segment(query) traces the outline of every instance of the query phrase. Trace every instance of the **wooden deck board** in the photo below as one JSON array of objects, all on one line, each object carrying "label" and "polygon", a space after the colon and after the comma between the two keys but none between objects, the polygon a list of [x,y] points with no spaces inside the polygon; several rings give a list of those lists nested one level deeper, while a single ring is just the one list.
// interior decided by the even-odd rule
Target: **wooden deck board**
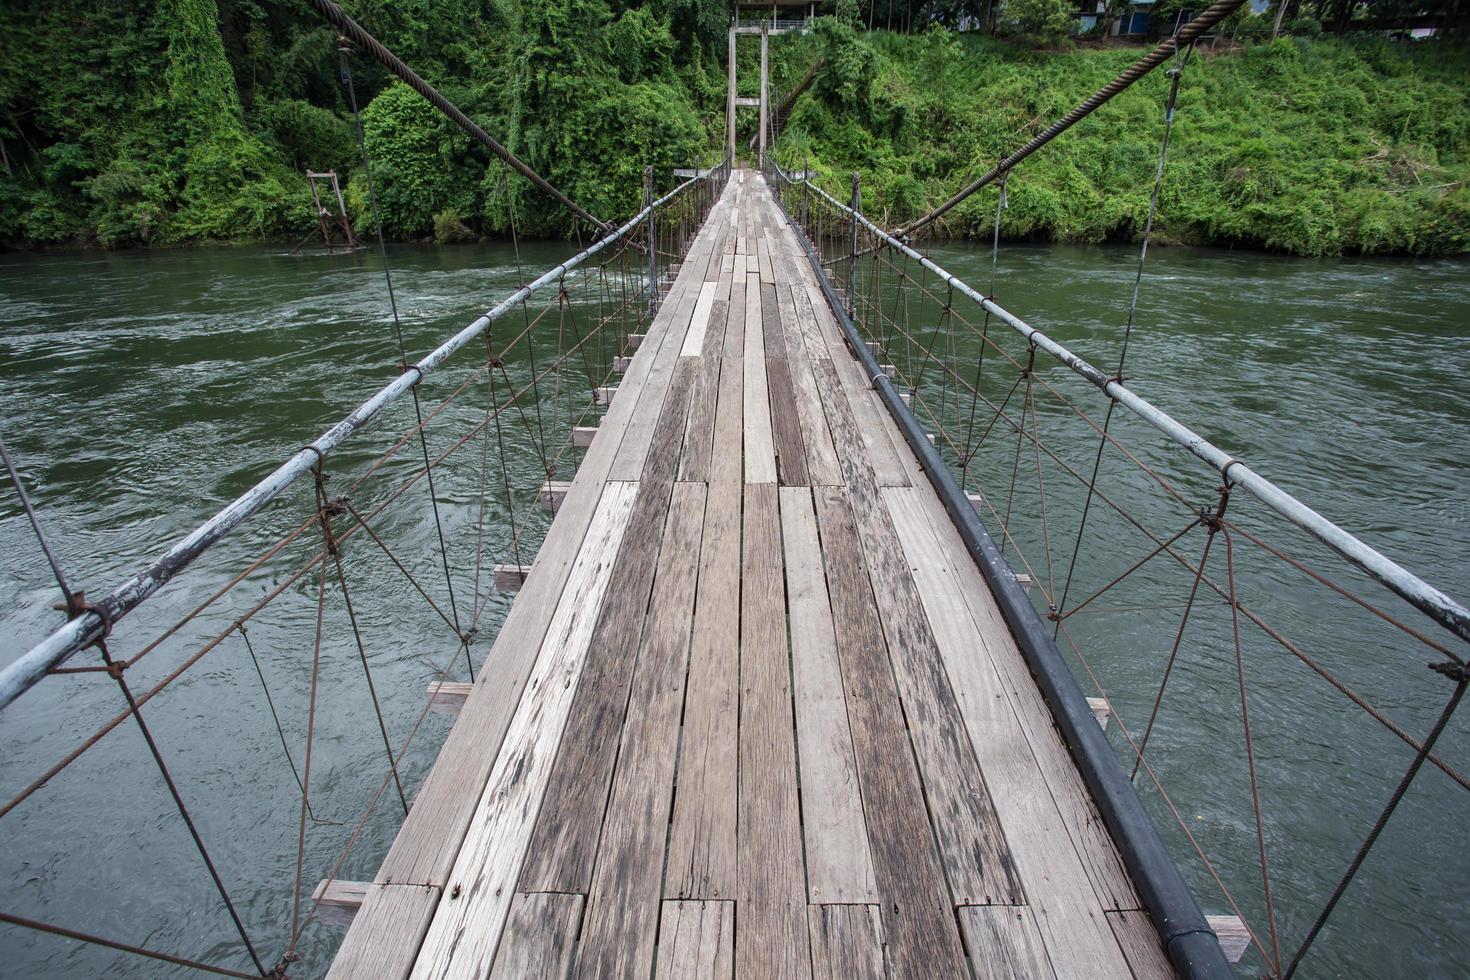
[{"label": "wooden deck board", "polygon": [[665,895],[675,898],[734,899],[736,889],[737,726],[739,630],[740,548],[742,484],[737,480],[709,486],[687,686],[684,726],[678,769],[679,777],[666,864]]},{"label": "wooden deck board", "polygon": [[566,722],[566,730],[520,881],[520,891],[587,892],[625,713],[672,492],[671,478],[683,438],[692,365],[684,358],[671,383],[631,515],[625,543],[608,575],[613,581],[589,646],[588,669],[582,676]]},{"label": "wooden deck board", "polygon": [[914,574],[924,610],[931,621],[968,730],[994,795],[1001,823],[1007,829],[1016,873],[1025,883],[1035,918],[1028,916],[1029,928],[1047,936],[1045,946],[1056,949],[1050,963],[1059,977],[1088,977],[1103,969],[1115,973],[1126,969],[1117,945],[1064,821],[1005,693],[988,651],[1009,639],[1009,634],[981,631],[964,601],[959,583],[922,508],[915,488],[886,488],[883,493]]},{"label": "wooden deck board", "polygon": [[775,483],[777,479],[775,453],[764,350],[762,290],[758,277],[747,274],[745,296],[744,356],[744,431],[745,479],[747,483]]},{"label": "wooden deck board", "polygon": [[811,938],[814,980],[886,980],[880,919],[875,905],[840,905],[812,905],[809,910],[809,925]]},{"label": "wooden deck board", "polygon": [[563,980],[567,977],[576,949],[578,929],[584,903],[582,895],[552,894],[518,894],[512,902],[509,919],[489,980]]},{"label": "wooden deck board", "polygon": [[963,976],[967,969],[954,915],[894,679],[848,494],[845,488],[814,487],[821,542],[832,600],[835,630],[877,888],[882,901],[883,931],[888,944],[890,967],[896,977]]},{"label": "wooden deck board", "polygon": [[626,371],[564,497],[484,670],[349,931],[331,977],[811,977],[1170,976],[1157,939],[997,607],[924,476],[844,344],[799,246],[759,175],[738,171],[697,236]]},{"label": "wooden deck board", "polygon": [[674,486],[665,538],[659,553],[654,590],[621,740],[612,787],[596,853],[596,863],[575,973],[582,978],[647,975],[651,967],[661,901],[663,868],[677,748],[679,717],[683,707],[690,632],[705,511],[706,489],[704,483],[679,483]]},{"label": "wooden deck board", "polygon": [[664,903],[660,932],[657,977],[678,980],[730,980],[733,976],[734,950],[735,903],[731,901],[669,901]]},{"label": "wooden deck board", "polygon": [[775,284],[762,284],[762,300],[763,340],[774,451],[779,481],[784,486],[804,486],[809,484],[806,456],[782,331],[779,296],[789,303],[789,290],[778,290]]},{"label": "wooden deck board", "polygon": [[534,696],[522,699],[458,853],[445,897],[435,912],[412,975],[417,978],[479,977],[491,967],[525,849],[545,788],[595,623],[611,580],[604,570],[617,554],[628,528],[628,519],[638,487],[619,483],[608,486],[561,603],[554,616],[528,688]]},{"label": "wooden deck board", "polygon": [[782,488],[780,497],[789,609],[809,901],[813,903],[877,903],[876,890],[833,624],[833,615],[817,533],[816,518],[810,492],[803,488]]},{"label": "wooden deck board", "polygon": [[806,887],[799,818],[791,676],[785,624],[778,495],[774,483],[746,483],[744,497],[741,583],[738,847],[738,926],[736,940],[736,970],[742,978],[791,978],[811,976],[806,917]]}]

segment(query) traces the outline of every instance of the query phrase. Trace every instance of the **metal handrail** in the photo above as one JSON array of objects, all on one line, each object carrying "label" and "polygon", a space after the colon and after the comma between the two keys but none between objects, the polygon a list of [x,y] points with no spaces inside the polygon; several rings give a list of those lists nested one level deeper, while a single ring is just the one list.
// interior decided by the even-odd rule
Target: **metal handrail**
[{"label": "metal handrail", "polygon": [[[1470,609],[1451,596],[1417,576],[1298,499],[1127,387],[1121,380],[1106,373],[973,288],[810,181],[799,181],[834,207],[852,217],[890,247],[915,260],[955,290],[962,293],[1104,393],[1218,471],[1223,479],[1247,490],[1269,508],[1328,547],[1459,638],[1470,641]],[[799,183],[787,177],[772,159],[774,171],[786,183]]]},{"label": "metal handrail", "polygon": [[[298,480],[354,433],[366,427],[382,411],[500,318],[546,285],[556,281],[614,243],[640,228],[649,215],[709,175],[687,180],[586,249],[522,287],[439,346],[266,476],[140,571],[0,671],[0,710],[6,707],[53,669],[107,634],[115,624],[215,544]],[[727,181],[732,161],[728,156],[712,173]]]},{"label": "metal handrail", "polygon": [[992,593],[1102,817],[1168,955],[1180,975],[1195,980],[1226,980],[1233,976],[1217,938],[1091,712],[1088,702],[1050,633],[954,475],[865,342],[841,301],[818,255],[804,236],[797,236],[846,341],[925,472]]}]

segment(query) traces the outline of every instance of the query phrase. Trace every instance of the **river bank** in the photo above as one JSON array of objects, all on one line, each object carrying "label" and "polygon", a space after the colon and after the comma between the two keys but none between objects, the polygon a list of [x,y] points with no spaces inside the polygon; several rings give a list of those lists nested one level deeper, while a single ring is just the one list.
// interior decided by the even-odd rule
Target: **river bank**
[{"label": "river bank", "polygon": [[[316,224],[304,170],[337,171],[355,224],[367,227],[366,182],[332,33],[300,9],[202,0],[160,0],[121,6],[67,0],[53,4],[8,4],[0,12],[0,33],[14,41],[0,69],[0,243],[26,248],[78,243],[112,248],[201,242],[298,240]],[[1450,255],[1470,250],[1470,50],[1450,43],[1291,37],[1196,55],[1185,71],[1157,229],[1160,240],[1251,248],[1297,255],[1381,254]],[[653,165],[659,186],[672,186],[674,169],[723,155],[727,10],[723,3],[616,9],[606,0],[540,0],[511,6],[442,3],[428,23],[393,5],[364,4],[356,11],[367,27],[568,196],[604,219],[633,214],[641,204],[643,167]],[[1108,46],[1042,51],[973,33],[856,31],[829,17],[771,41],[772,94],[793,86],[819,57],[825,65],[785,121],[776,152],[784,166],[810,166],[835,191],[861,172],[866,209],[893,224],[923,213],[1135,60],[1142,48]],[[521,234],[572,239],[578,233],[561,207],[471,148],[468,138],[369,59],[357,57],[352,69],[385,229],[400,240]],[[1167,77],[1151,74],[1024,165],[1012,177],[1000,232],[1012,241],[1090,243],[1135,239],[1141,230],[1160,139]],[[996,202],[987,192],[946,216],[942,236],[987,239]],[[739,95],[757,95],[758,44],[740,45]],[[749,132],[756,110],[742,108],[739,125]]]}]

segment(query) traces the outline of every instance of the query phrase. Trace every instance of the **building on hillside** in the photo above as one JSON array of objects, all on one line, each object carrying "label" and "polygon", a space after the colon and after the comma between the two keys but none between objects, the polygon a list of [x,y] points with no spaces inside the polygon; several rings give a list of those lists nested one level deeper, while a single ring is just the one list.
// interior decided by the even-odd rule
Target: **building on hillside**
[{"label": "building on hillside", "polygon": [[[1123,12],[1114,17],[1106,32],[1108,36],[1125,37],[1144,35],[1151,32],[1150,10],[1155,0],[1133,0]],[[1077,34],[1087,34],[1095,31],[1100,18],[1107,16],[1107,0],[1081,0]]]}]

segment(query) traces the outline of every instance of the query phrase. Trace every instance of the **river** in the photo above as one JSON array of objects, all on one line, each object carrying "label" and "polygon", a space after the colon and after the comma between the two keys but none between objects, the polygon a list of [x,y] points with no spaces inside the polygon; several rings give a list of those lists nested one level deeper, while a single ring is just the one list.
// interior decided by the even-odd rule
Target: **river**
[{"label": "river", "polygon": [[[78,588],[104,593],[387,382],[397,355],[382,277],[371,254],[293,256],[277,247],[0,255],[0,431],[21,468],[63,565]],[[1126,372],[1139,391],[1452,596],[1470,597],[1470,264],[1389,259],[1308,260],[1210,250],[1155,249]],[[5,818],[0,910],[243,969],[248,962],[135,728],[122,726]],[[291,916],[300,797],[246,645],[231,635],[144,710],[178,784],[268,966],[281,954]],[[1295,660],[1251,639],[1251,704],[1283,949],[1289,954],[1410,758],[1408,750]],[[1470,795],[1433,767],[1425,769],[1304,967],[1302,976],[1421,977],[1469,969],[1470,860],[1459,842]],[[1263,923],[1252,818],[1242,776],[1234,668],[1220,608],[1190,636],[1149,757],[1251,921]],[[1429,652],[1339,608],[1314,584],[1270,568],[1253,552],[1246,596],[1417,737],[1427,729],[1451,684],[1424,668]],[[306,887],[324,875],[383,777],[382,749],[350,631],[334,617],[324,642]],[[1004,304],[1103,366],[1114,363],[1137,256],[1128,247],[1003,247],[996,290]],[[454,644],[392,566],[363,542],[348,563],[388,731],[400,742],[420,715],[425,685]],[[506,245],[391,248],[406,349],[416,359],[513,289],[518,270]],[[8,799],[119,710],[122,698],[105,673],[50,678],[0,715],[0,795]],[[1129,728],[1146,720],[1179,610],[1144,610],[1135,590],[1125,612],[1089,619],[1076,630]],[[118,627],[113,647],[127,656],[298,524],[310,503],[306,486],[233,535]],[[0,664],[8,663],[58,624],[55,587],[9,486],[0,496]],[[316,616],[314,581],[293,584],[249,632],[299,766]],[[162,964],[0,925],[0,974],[22,977],[193,975]],[[126,674],[135,689],[154,683],[278,584],[316,543],[303,538]],[[478,455],[446,470],[438,489],[461,597],[471,594]],[[382,531],[419,579],[442,592],[432,511],[418,486]],[[391,785],[338,876],[371,878],[403,812]],[[1156,793],[1141,783],[1143,797],[1209,913],[1225,911],[1218,892]],[[405,403],[331,463],[342,483],[388,446],[413,418]],[[1162,473],[1208,492],[1201,470],[1140,424],[1118,420],[1120,438],[1158,457]],[[430,766],[449,719],[430,713],[400,765],[409,794]],[[1142,557],[1140,540],[1119,522],[1096,517],[1085,554]],[[989,279],[989,250],[947,245],[935,257],[982,289]],[[323,973],[339,930],[312,925],[295,976]],[[1470,714],[1461,713],[1439,744],[1442,758],[1470,769]],[[436,453],[485,409],[456,403],[431,433]],[[510,431],[522,498],[544,475],[525,438]],[[473,657],[481,664],[510,598],[489,601]],[[524,268],[542,270],[572,251],[563,244],[522,246]],[[425,409],[451,390],[450,374],[425,386]],[[1067,446],[1065,456],[1090,464],[1096,437]],[[1288,534],[1276,540],[1317,562],[1321,554]],[[1271,522],[1244,503],[1243,526],[1266,529]],[[1179,578],[1160,575],[1145,586],[1177,593]],[[1036,529],[1016,529],[1022,551],[1036,547]],[[384,469],[389,477],[409,473],[409,454]],[[511,546],[502,534],[488,544],[506,562]],[[1008,458],[981,474],[1007,480]],[[532,513],[529,541],[547,520]]]}]

